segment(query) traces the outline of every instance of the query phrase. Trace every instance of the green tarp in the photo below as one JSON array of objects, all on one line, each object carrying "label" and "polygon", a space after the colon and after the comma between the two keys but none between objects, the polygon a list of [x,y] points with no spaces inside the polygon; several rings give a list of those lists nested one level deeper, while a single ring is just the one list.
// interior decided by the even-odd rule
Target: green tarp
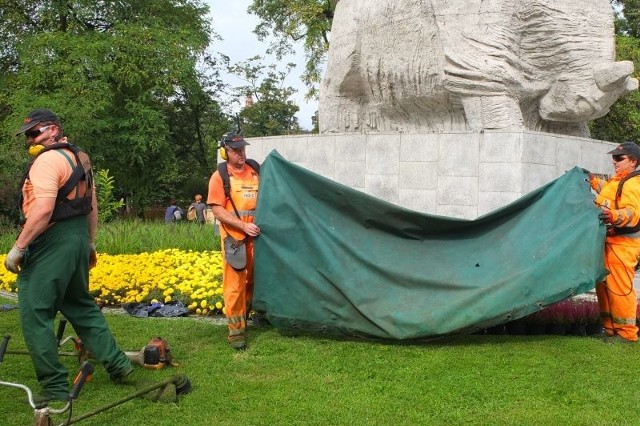
[{"label": "green tarp", "polygon": [[274,327],[392,339],[416,339],[472,331],[523,317],[544,307],[593,288],[597,279],[604,278],[603,255],[605,227],[600,223],[585,173],[576,167],[554,181],[524,196],[515,202],[475,220],[453,219],[410,211],[342,185],[288,162],[274,150],[263,163],[256,219],[262,232],[255,244],[255,280],[254,309],[265,312]]}]

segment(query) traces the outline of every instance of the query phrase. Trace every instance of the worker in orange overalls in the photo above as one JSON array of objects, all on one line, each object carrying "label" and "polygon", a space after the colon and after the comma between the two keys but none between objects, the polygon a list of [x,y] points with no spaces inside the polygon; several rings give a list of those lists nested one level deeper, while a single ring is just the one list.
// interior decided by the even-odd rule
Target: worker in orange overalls
[{"label": "worker in orange overalls", "polygon": [[[246,334],[246,320],[250,310],[254,284],[253,261],[253,239],[260,234],[260,228],[253,222],[259,186],[258,164],[251,160],[247,160],[245,150],[248,143],[238,134],[231,133],[224,136],[220,144],[221,154],[227,161],[225,166],[228,173],[229,195],[226,194],[224,182],[219,169],[210,177],[207,204],[211,206],[213,214],[221,224],[220,229],[223,257],[223,296],[229,331],[228,341],[233,349],[242,350],[247,349]],[[243,251],[246,246],[246,261],[239,264],[227,258],[228,252],[235,250],[234,246]],[[232,247],[229,243],[236,244]]]},{"label": "worker in orange overalls", "polygon": [[605,333],[605,341],[629,343],[638,341],[638,329],[636,325],[637,295],[633,285],[633,280],[640,253],[640,177],[635,177],[640,171],[636,171],[640,160],[640,147],[633,142],[624,142],[608,153],[612,155],[615,175],[606,182],[590,174],[590,184],[597,193],[596,203],[601,209],[600,218],[607,224],[607,233],[605,245],[605,266],[610,272],[605,281],[596,283],[596,292]]}]

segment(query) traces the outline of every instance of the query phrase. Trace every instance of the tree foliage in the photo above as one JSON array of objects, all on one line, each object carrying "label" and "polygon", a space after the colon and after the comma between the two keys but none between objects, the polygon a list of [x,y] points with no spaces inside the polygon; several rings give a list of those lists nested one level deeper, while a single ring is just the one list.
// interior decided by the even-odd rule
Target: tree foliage
[{"label": "tree foliage", "polygon": [[[610,112],[605,116],[590,123],[591,134],[593,138],[615,142],[632,141],[640,142],[640,94],[637,90],[619,99],[611,108]],[[640,79],[640,0],[631,0],[619,1],[613,0],[612,5],[617,13],[616,20],[616,61],[627,60],[634,62],[634,77]]]},{"label": "tree foliage", "polygon": [[611,0],[612,6],[616,14],[616,33],[622,35],[636,37],[640,36],[640,0]]},{"label": "tree foliage", "polygon": [[329,44],[329,34],[336,5],[339,0],[254,0],[249,7],[249,12],[259,17],[261,21],[254,31],[261,40],[266,40],[274,36],[270,49],[279,59],[293,51],[293,42],[302,41],[307,61],[302,79],[309,88],[307,96],[311,98],[317,95],[317,85],[321,80],[320,72]]},{"label": "tree foliage", "polygon": [[117,186],[116,194],[127,197],[138,207],[163,201],[172,196],[191,196],[179,192],[186,181],[197,180],[206,185],[205,177],[213,167],[216,133],[229,125],[215,98],[221,86],[215,60],[205,54],[213,33],[205,17],[209,9],[198,0],[131,0],[121,1],[83,0],[24,0],[16,1],[0,0],[0,123],[0,138],[10,142],[9,154],[0,155],[0,164],[13,161],[16,151],[23,150],[23,143],[10,135],[29,110],[43,106],[59,113],[70,140],[89,152],[96,168],[110,168]]},{"label": "tree foliage", "polygon": [[285,85],[285,78],[296,65],[287,63],[285,71],[278,70],[278,66],[274,64],[267,66],[263,64],[261,56],[256,56],[234,65],[228,65],[228,71],[247,83],[234,88],[237,98],[243,99],[249,99],[249,104],[245,104],[239,115],[241,120],[243,133],[246,137],[269,136],[295,133],[300,130],[296,115],[300,108],[289,99],[295,92],[294,88]]}]

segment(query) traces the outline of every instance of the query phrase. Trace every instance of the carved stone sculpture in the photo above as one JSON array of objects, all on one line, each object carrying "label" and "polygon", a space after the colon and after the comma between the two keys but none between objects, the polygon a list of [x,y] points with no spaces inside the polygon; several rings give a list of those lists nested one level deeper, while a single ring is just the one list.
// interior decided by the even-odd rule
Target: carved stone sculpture
[{"label": "carved stone sculpture", "polygon": [[556,0],[340,0],[335,10],[326,74],[321,87],[319,110],[320,133],[351,132],[443,132],[491,129],[523,129],[578,136],[589,136],[587,121],[603,116],[620,96],[638,87],[638,81],[630,77],[634,66],[630,61],[614,62],[615,46],[612,9],[609,0],[560,1]]}]

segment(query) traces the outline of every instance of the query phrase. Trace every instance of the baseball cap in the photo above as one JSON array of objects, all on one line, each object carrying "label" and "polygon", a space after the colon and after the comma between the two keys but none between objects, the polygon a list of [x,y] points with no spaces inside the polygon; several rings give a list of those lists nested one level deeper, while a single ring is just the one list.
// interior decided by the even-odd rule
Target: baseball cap
[{"label": "baseball cap", "polygon": [[245,141],[243,137],[239,134],[232,132],[227,134],[223,136],[222,145],[228,147],[232,149],[237,149],[249,145],[249,143]]},{"label": "baseball cap", "polygon": [[38,123],[45,122],[52,122],[59,123],[60,121],[58,116],[52,111],[48,109],[38,109],[31,111],[23,121],[22,126],[19,131],[15,134],[16,136],[21,134],[36,126]]},{"label": "baseball cap", "polygon": [[613,150],[608,152],[608,154],[615,155],[629,155],[634,157],[640,160],[640,146],[633,142],[629,141],[628,142],[624,142],[620,144]]}]

